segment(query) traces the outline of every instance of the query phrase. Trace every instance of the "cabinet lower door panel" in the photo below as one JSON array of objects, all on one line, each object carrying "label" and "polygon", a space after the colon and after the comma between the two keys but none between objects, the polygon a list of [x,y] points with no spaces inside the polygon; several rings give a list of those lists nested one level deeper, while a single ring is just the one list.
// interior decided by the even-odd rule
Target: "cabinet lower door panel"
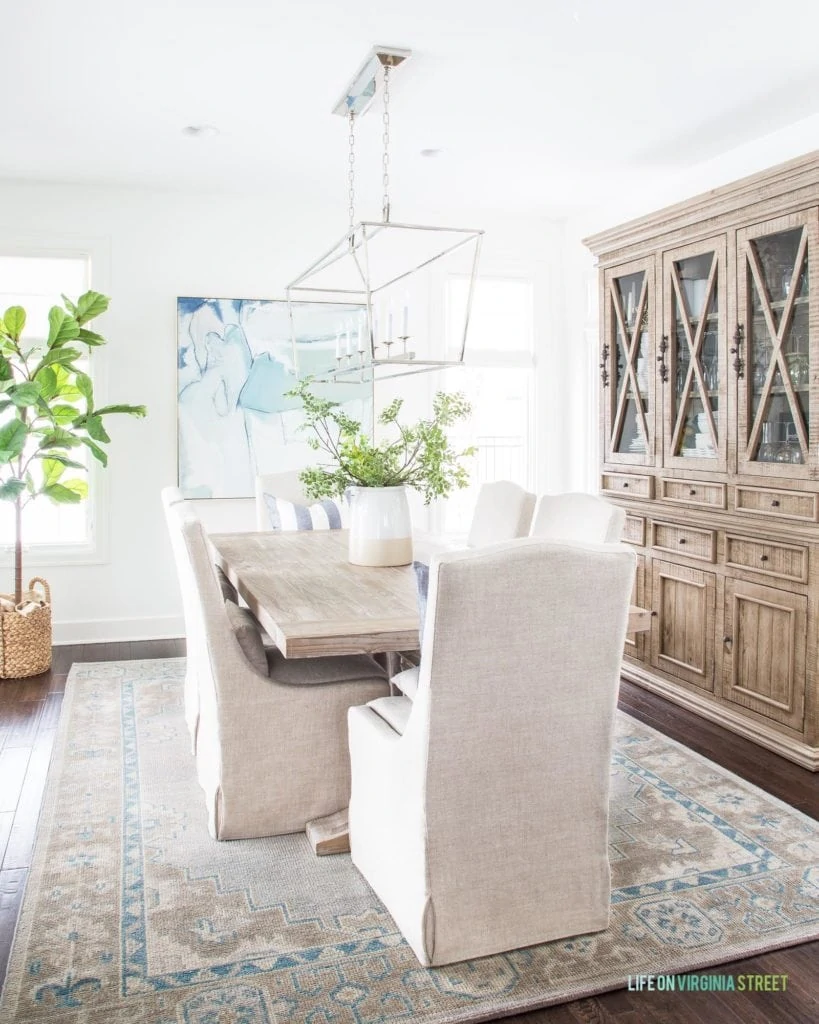
[{"label": "cabinet lower door panel", "polygon": [[[638,553],[634,584],[631,597],[631,603],[639,607],[645,607],[645,556]],[[627,633],[624,648],[624,655],[639,661],[644,660],[645,632]]]},{"label": "cabinet lower door panel", "polygon": [[806,660],[807,600],[805,596],[733,579],[725,579],[725,637],[723,645],[722,697],[736,704],[753,710],[767,718],[800,731],[803,727]]},{"label": "cabinet lower door panel", "polygon": [[651,636],[651,663],[653,667],[705,690],[714,691],[714,647],[716,574],[653,559],[652,566],[652,609],[654,614]]}]

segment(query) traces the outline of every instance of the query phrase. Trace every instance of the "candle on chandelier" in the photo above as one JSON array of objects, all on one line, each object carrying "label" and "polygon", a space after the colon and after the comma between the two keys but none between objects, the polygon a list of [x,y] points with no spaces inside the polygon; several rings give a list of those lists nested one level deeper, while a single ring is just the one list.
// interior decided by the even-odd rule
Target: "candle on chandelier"
[{"label": "candle on chandelier", "polygon": [[391,309],[389,310],[388,317],[387,330],[386,341],[392,342],[393,334],[393,313]]},{"label": "candle on chandelier", "polygon": [[351,357],[352,353],[352,345],[349,324],[345,332],[346,350],[346,355]]},{"label": "candle on chandelier", "polygon": [[337,333],[335,343],[335,355],[338,360],[341,356],[341,340],[340,333]]},{"label": "candle on chandelier", "polygon": [[403,318],[402,335],[405,339],[409,336],[408,325],[408,320],[409,310],[408,305],[406,302],[403,307]]}]

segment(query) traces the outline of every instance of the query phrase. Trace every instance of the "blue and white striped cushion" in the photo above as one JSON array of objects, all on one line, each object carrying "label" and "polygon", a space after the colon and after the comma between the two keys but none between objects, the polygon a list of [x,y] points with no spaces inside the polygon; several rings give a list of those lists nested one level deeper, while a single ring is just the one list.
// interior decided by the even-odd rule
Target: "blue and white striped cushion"
[{"label": "blue and white striped cushion", "polygon": [[346,525],[346,509],[339,501],[327,499],[308,506],[303,506],[269,494],[264,494],[264,498],[269,514],[270,530],[293,531],[339,529]]}]

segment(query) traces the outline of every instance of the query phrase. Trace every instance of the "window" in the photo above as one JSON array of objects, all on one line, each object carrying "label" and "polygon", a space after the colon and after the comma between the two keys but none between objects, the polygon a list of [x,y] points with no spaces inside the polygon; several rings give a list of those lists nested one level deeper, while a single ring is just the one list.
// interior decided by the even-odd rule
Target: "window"
[{"label": "window", "polygon": [[[464,391],[472,405],[471,419],[452,432],[453,442],[460,446],[476,445],[478,453],[472,462],[470,488],[456,492],[442,507],[436,528],[442,532],[457,534],[467,533],[480,484],[500,479],[508,479],[527,487],[532,486],[534,361],[533,348],[533,288],[530,280],[489,277],[476,280],[465,356],[466,366],[445,371],[444,389]],[[446,303],[449,349],[457,348],[460,339],[452,337],[457,325],[463,322],[463,312],[468,295],[469,279],[455,276],[447,282]]]},{"label": "window", "polygon": [[[61,293],[74,299],[88,289],[89,261],[85,256],[0,256],[0,311],[5,311],[9,306],[20,305],[26,310],[27,318],[24,336],[29,346],[45,341],[48,333],[48,311],[54,305],[62,305]],[[39,498],[27,506],[24,512],[23,537],[25,547],[33,546],[54,548],[63,545],[86,545],[91,540],[91,511],[94,503],[88,501],[75,505],[56,505],[45,498]],[[3,500],[0,504],[0,546],[11,546],[14,542],[14,505]],[[87,464],[87,449],[73,450],[72,458]]]}]

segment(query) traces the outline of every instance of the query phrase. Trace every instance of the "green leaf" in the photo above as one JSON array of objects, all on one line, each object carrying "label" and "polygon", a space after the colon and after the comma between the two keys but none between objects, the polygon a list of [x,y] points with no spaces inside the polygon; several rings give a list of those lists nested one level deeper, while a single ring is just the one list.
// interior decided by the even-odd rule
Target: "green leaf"
[{"label": "green leaf", "polygon": [[61,294],[61,297],[66,308],[72,316],[76,317],[78,311],[76,306],[65,294]]},{"label": "green leaf", "polygon": [[29,431],[25,424],[15,418],[0,428],[0,463],[6,463],[17,457],[22,453]]},{"label": "green leaf", "polygon": [[87,480],[79,478],[70,478],[62,481],[62,485],[69,490],[78,495],[80,499],[85,499],[88,495],[88,484]]},{"label": "green leaf", "polygon": [[12,477],[0,483],[0,500],[12,501],[16,499],[19,494],[26,488],[25,482],[15,477]]},{"label": "green leaf", "polygon": [[34,376],[38,375],[44,367],[56,364],[67,366],[72,363],[81,358],[82,354],[79,350],[71,348],[57,347],[48,351],[41,361],[35,372]]},{"label": "green leaf", "polygon": [[100,335],[85,328],[80,328],[78,336],[78,340],[84,343],[90,347],[100,346],[106,344],[106,340]]},{"label": "green leaf", "polygon": [[88,321],[104,313],[108,308],[110,301],[108,297],[94,291],[90,290],[78,298],[76,318],[79,324],[83,324]]},{"label": "green leaf", "polygon": [[74,317],[59,307],[55,306],[50,309],[48,316],[50,328],[47,343],[47,348],[59,347],[69,341],[78,338],[80,328]]},{"label": "green leaf", "polygon": [[85,397],[89,412],[93,407],[93,385],[90,376],[81,372],[77,372],[75,379],[76,385],[81,394]]},{"label": "green leaf", "polygon": [[74,423],[77,414],[77,410],[75,406],[67,404],[54,404],[49,408],[49,413],[56,423],[60,426],[67,426]]},{"label": "green leaf", "polygon": [[4,355],[0,355],[0,381],[8,381],[13,379],[13,373],[11,365]]},{"label": "green leaf", "polygon": [[50,450],[38,453],[33,457],[45,461],[54,461],[59,463],[65,467],[76,468],[84,470],[87,468],[83,463],[73,460],[63,453]]},{"label": "green leaf", "polygon": [[19,306],[12,306],[7,309],[3,315],[3,319],[6,331],[16,342],[25,327],[26,319],[26,314],[24,309]]},{"label": "green leaf", "polygon": [[41,396],[40,386],[33,381],[29,381],[18,385],[8,390],[8,395],[12,402],[19,408],[23,408],[37,404]]},{"label": "green leaf", "polygon": [[55,397],[58,389],[57,376],[54,368],[50,366],[46,366],[36,372],[34,378],[40,386],[40,393],[45,400],[49,400]]},{"label": "green leaf", "polygon": [[57,483],[65,471],[65,467],[61,460],[50,458],[44,458],[42,462],[43,483],[44,487]]},{"label": "green leaf", "polygon": [[102,416],[110,414],[127,414],[139,417],[145,417],[148,413],[145,405],[135,405],[117,404],[99,408],[95,411],[97,416]]},{"label": "green leaf", "polygon": [[42,438],[38,447],[43,450],[47,450],[53,448],[69,448],[76,447],[83,443],[84,439],[76,437],[75,435],[59,427],[52,429],[43,429],[35,431]]},{"label": "green leaf", "polygon": [[41,492],[54,502],[59,504],[66,503],[76,504],[82,500],[82,496],[77,492],[60,483],[57,483],[43,488]]},{"label": "green leaf", "polygon": [[101,463],[104,467],[107,466],[108,460],[106,452],[91,440],[88,438],[81,438],[80,440],[91,452],[95,459]]},{"label": "green leaf", "polygon": [[106,431],[102,420],[99,415],[92,415],[87,417],[87,421],[85,427],[90,437],[96,441],[106,443],[110,442],[110,438]]}]

